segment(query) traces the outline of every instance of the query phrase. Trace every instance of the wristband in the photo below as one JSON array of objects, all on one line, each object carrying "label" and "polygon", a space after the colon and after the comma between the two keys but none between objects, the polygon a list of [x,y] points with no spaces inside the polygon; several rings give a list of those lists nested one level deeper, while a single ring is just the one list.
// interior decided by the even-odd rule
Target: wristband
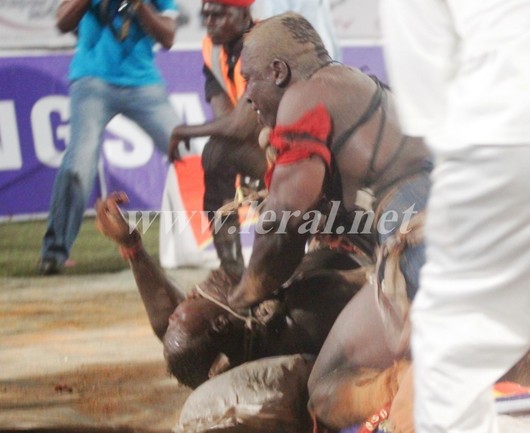
[{"label": "wristband", "polygon": [[120,255],[124,260],[128,260],[129,261],[135,259],[142,248],[142,243],[143,242],[139,241],[130,247],[128,247],[121,245],[119,247],[119,251]]}]

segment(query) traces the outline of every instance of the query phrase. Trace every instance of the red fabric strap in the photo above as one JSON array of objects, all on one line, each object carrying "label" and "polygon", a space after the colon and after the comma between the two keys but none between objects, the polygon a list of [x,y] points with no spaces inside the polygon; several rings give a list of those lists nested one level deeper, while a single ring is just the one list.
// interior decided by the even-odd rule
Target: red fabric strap
[{"label": "red fabric strap", "polygon": [[271,133],[270,138],[270,145],[277,151],[276,161],[269,167],[265,176],[265,182],[268,188],[272,178],[272,174],[276,165],[288,164],[298,162],[309,158],[314,155],[319,156],[325,163],[328,170],[331,170],[331,152],[327,145],[327,141],[331,131],[331,118],[326,108],[323,104],[319,104],[311,110],[307,112],[298,120],[291,125],[275,127]]}]

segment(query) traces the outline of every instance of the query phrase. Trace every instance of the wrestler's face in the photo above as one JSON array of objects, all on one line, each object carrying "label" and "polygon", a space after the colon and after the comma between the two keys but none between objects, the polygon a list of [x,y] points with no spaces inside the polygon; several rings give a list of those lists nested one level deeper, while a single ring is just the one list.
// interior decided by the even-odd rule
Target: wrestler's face
[{"label": "wrestler's face", "polygon": [[221,353],[226,353],[230,360],[238,357],[230,356],[232,343],[238,347],[242,346],[239,330],[235,332],[225,311],[211,302],[202,298],[191,298],[181,303],[170,317],[168,328],[164,337],[164,355],[170,371],[182,384],[195,388],[209,378],[209,373],[215,366],[215,361]]},{"label": "wrestler's face", "polygon": [[219,4],[212,2],[207,2],[202,4],[201,14],[209,36],[214,44],[219,45],[226,44],[240,37],[248,27],[249,21],[246,8],[241,8]]},{"label": "wrestler's face", "polygon": [[242,52],[241,59],[241,73],[246,82],[246,98],[258,115],[258,119],[260,123],[266,126],[274,127],[276,123],[276,118],[280,101],[284,91],[276,85],[275,80],[274,72],[270,64],[266,64],[258,55],[251,53],[249,48],[245,47]]}]

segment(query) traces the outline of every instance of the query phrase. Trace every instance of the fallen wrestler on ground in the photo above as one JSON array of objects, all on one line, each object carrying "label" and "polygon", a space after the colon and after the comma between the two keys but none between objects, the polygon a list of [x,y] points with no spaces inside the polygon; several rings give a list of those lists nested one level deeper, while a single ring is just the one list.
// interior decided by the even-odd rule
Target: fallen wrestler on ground
[{"label": "fallen wrestler on ground", "polygon": [[[418,273],[425,260],[422,233],[422,217],[429,190],[430,154],[422,142],[400,132],[391,92],[376,79],[357,70],[332,61],[317,33],[305,19],[298,14],[288,13],[259,22],[245,37],[242,55],[242,73],[247,83],[246,96],[264,127],[259,141],[267,149],[271,163],[266,178],[269,194],[262,210],[261,222],[267,230],[256,235],[248,268],[228,299],[229,305],[237,311],[243,311],[273,293],[289,278],[304,256],[309,234],[305,229],[308,214],[321,211],[327,220],[322,233],[329,238],[341,233],[356,242],[365,225],[359,226],[359,191],[369,191],[373,198],[372,230],[376,247],[373,257],[375,265],[372,279],[351,301],[339,318],[318,357],[309,382],[310,408],[315,417],[328,427],[339,429],[360,421],[373,410],[382,408],[398,389],[393,385],[382,393],[370,394],[383,379],[392,384],[406,366],[408,355],[407,321],[409,305],[418,288]],[[367,395],[360,410],[352,406],[364,391]],[[286,212],[292,215],[287,224],[281,217]]]},{"label": "fallen wrestler on ground", "polygon": [[308,255],[306,260],[295,274],[293,281],[288,287],[273,294],[266,300],[241,314],[228,310],[226,299],[234,285],[228,276],[224,281],[218,280],[214,291],[208,286],[210,295],[200,290],[201,282],[192,296],[188,296],[168,279],[158,264],[143,248],[140,232],[130,229],[118,205],[128,202],[125,193],[114,193],[96,204],[96,225],[100,232],[118,244],[122,256],[127,259],[132,270],[151,325],[158,338],[163,342],[164,354],[169,370],[182,384],[195,388],[212,376],[248,361],[270,356],[292,354],[307,354],[316,356],[337,316],[349,300],[365,282],[365,273],[355,256],[324,251],[322,255]]}]

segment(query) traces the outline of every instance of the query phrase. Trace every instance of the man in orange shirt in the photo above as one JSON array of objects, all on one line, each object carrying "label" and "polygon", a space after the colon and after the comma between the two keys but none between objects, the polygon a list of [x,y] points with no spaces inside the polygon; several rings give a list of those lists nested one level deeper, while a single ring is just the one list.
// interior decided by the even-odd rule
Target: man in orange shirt
[{"label": "man in orange shirt", "polygon": [[[254,24],[250,11],[250,6],[254,0],[204,0],[201,11],[208,34],[203,41],[203,49],[205,84],[205,95],[213,111],[214,119],[201,125],[181,125],[174,129],[169,148],[169,156],[171,160],[179,159],[178,145],[183,141],[188,147],[190,138],[202,136],[211,136],[202,153],[202,163],[204,171],[205,190],[203,206],[211,222],[216,210],[234,198],[237,175],[254,179],[262,179],[266,166],[265,156],[259,147],[257,138],[260,127],[257,121],[257,117],[246,100],[241,98],[245,91],[245,83],[240,74],[240,57],[243,36]],[[237,214],[228,216],[221,227],[211,224],[214,243],[222,268],[234,282],[238,282],[244,269],[239,232],[239,219]]]}]

